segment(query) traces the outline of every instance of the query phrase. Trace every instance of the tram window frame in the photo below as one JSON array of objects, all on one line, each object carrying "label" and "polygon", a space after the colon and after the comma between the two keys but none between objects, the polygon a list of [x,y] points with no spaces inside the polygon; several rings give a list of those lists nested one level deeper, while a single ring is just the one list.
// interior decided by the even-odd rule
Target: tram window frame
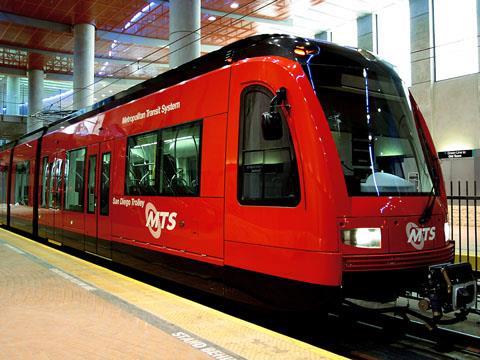
[{"label": "tram window frame", "polygon": [[[200,197],[201,181],[201,169],[202,151],[203,129],[203,122],[201,119],[165,128],[160,129],[159,141],[160,155],[159,159],[160,163],[158,168],[160,173],[158,187],[160,196],[171,197]],[[197,166],[196,170],[197,178],[197,183],[193,191],[188,184],[184,187],[190,189],[184,189],[184,194],[174,190],[171,192],[166,191],[163,187],[164,176],[165,172],[163,168],[164,164],[164,153],[162,145],[165,138],[164,133],[171,131],[175,132],[175,143],[177,142],[178,136],[183,129],[193,128],[198,127],[198,144],[195,142],[197,154],[196,160]],[[173,157],[176,165],[177,158]]]},{"label": "tram window frame", "polygon": [[54,202],[55,204],[55,197],[54,199],[55,192],[53,191],[56,184],[55,183],[56,160],[57,159],[54,159],[54,160],[50,162],[49,172],[48,181],[48,185],[50,190],[48,194],[47,203],[47,208],[54,209],[55,209]]},{"label": "tram window frame", "polygon": [[47,208],[48,192],[48,183],[49,161],[49,157],[45,155],[42,159],[40,188],[40,208]]},{"label": "tram window frame", "polygon": [[[74,149],[66,151],[65,164],[63,174],[63,187],[64,191],[63,198],[63,209],[67,211],[80,212],[84,212],[85,206],[85,177],[87,166],[86,167],[87,154],[87,150],[85,146],[80,148]],[[76,190],[78,185],[78,190],[74,192],[78,192],[77,204],[70,204],[68,201],[68,186],[69,178],[70,162],[69,155],[75,152],[80,152],[83,151],[83,177],[78,184],[76,180],[79,173],[75,171],[75,179],[73,185]],[[73,208],[69,207],[71,206],[76,206]]]},{"label": "tram window frame", "polygon": [[[100,175],[99,192],[100,192],[99,196],[100,200],[100,215],[107,216],[109,215],[110,191],[111,186],[110,186],[112,166],[111,165],[111,151],[102,154],[102,157],[100,167]],[[104,171],[105,165],[105,158],[108,154],[108,183],[104,183],[103,178]]]},{"label": "tram window frame", "polygon": [[[267,87],[257,84],[245,87],[241,94],[238,140],[237,190],[237,200],[241,205],[295,207],[300,203],[301,197],[301,190],[299,170],[296,151],[288,122],[283,110],[279,108],[283,129],[283,135],[281,139],[275,140],[267,140],[262,136],[261,119],[262,110],[257,109],[258,132],[259,136],[257,142],[264,147],[257,149],[249,149],[246,138],[248,134],[245,130],[248,124],[252,125],[252,121],[247,121],[247,106],[246,99],[248,95],[255,92],[265,95],[269,101],[265,101],[265,109],[262,111],[269,111],[270,106],[270,102],[274,95]],[[282,191],[289,185],[291,188],[291,193],[283,196],[274,197],[270,197],[266,194],[268,182],[273,183],[272,179],[268,179],[266,175],[270,176],[275,175],[283,174]],[[246,174],[261,174],[260,188],[258,189],[258,196],[254,198],[254,194],[246,197],[247,188],[246,190],[245,185],[247,178]],[[285,162],[269,164],[266,159],[266,155],[273,152],[282,152],[287,149],[289,158],[288,165],[291,168],[289,172],[282,170]],[[250,164],[251,172],[244,168],[249,165],[244,165],[248,152],[255,158],[255,153],[261,153],[262,157],[262,161],[257,164]],[[283,142],[282,146],[272,147],[272,144]],[[270,190],[279,191],[270,185]],[[266,169],[270,168],[270,171],[263,171]],[[282,171],[277,170],[281,167]]]},{"label": "tram window frame", "polygon": [[[97,206],[96,185],[97,159],[97,154],[92,154],[88,156],[87,182],[86,190],[86,194],[87,214],[94,214]],[[90,195],[93,195],[93,204],[91,209]],[[93,171],[93,178],[91,178],[92,172],[92,160],[94,160]],[[93,189],[92,193],[89,192]]]},{"label": "tram window frame", "polygon": [[[177,197],[200,197],[201,181],[202,146],[203,134],[203,119],[199,119],[193,121],[187,122],[172,126],[163,128],[156,130],[130,136],[127,138],[126,149],[125,172],[125,178],[124,191],[125,195],[142,196],[154,196]],[[198,144],[196,145],[197,151],[196,161],[197,165],[196,171],[197,177],[197,183],[194,190],[187,193],[169,192],[163,190],[162,185],[164,180],[163,161],[164,152],[162,147],[165,133],[169,131],[175,132],[175,140],[182,129],[193,128],[198,127]],[[155,162],[155,180],[154,191],[146,193],[140,193],[129,191],[128,176],[130,170],[129,165],[129,156],[132,138],[155,134],[157,138]]]},{"label": "tram window frame", "polygon": [[6,204],[7,202],[7,196],[8,180],[8,176],[9,166],[7,165],[0,165],[0,204]]},{"label": "tram window frame", "polygon": [[[126,140],[126,146],[125,169],[125,175],[124,192],[126,195],[143,196],[149,196],[158,195],[158,164],[159,142],[159,131],[155,130],[130,136]],[[154,172],[154,185],[149,185],[150,188],[149,191],[141,191],[139,185],[129,184],[129,174],[131,170],[130,163],[130,148],[137,145],[132,145],[132,143],[136,141],[137,138],[145,137],[151,135],[155,135],[156,137]],[[134,187],[137,186],[138,191],[133,191]],[[147,164],[148,167],[151,164]]]},{"label": "tram window frame", "polygon": [[[26,206],[30,206],[30,161],[28,160],[15,163],[15,172],[14,195],[14,204]],[[20,174],[25,174],[25,182],[21,181]],[[25,167],[25,172],[23,173],[19,172],[19,167]],[[23,185],[23,189],[18,188],[19,184]],[[19,199],[20,196],[23,199]]]}]

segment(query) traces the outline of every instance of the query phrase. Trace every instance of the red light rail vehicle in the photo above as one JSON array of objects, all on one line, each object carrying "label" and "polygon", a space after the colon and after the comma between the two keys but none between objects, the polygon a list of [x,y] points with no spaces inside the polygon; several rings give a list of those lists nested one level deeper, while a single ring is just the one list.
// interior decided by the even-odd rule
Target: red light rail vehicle
[{"label": "red light rail vehicle", "polygon": [[476,297],[476,284],[469,264],[453,264],[454,246],[444,229],[447,219],[447,203],[440,167],[424,118],[392,67],[367,51],[338,46],[334,44],[283,35],[259,35],[239,41],[144,82],[3,146],[0,150],[0,223],[35,237],[97,255],[199,289],[249,303],[283,308],[322,309],[346,297],[387,302],[412,290],[424,296],[423,307],[432,309],[435,321],[448,311],[468,312]]}]

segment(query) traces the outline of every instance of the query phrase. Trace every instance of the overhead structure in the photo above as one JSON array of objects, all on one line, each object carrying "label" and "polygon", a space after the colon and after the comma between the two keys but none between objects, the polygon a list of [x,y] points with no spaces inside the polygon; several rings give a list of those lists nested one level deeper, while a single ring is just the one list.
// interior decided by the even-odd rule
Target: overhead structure
[{"label": "overhead structure", "polygon": [[78,109],[90,106],[94,103],[94,74],[95,44],[95,27],[90,24],[77,24],[73,26],[74,38],[74,50],[73,73],[73,108]]},{"label": "overhead structure", "polygon": [[377,16],[373,14],[368,14],[361,17],[357,18],[357,27],[358,47],[367,50],[377,53],[378,49],[377,26]]},{"label": "overhead structure", "polygon": [[410,0],[411,53],[411,63],[412,85],[424,83],[430,83],[434,77],[433,37],[431,33],[430,6],[430,0]]},{"label": "overhead structure", "polygon": [[200,56],[200,17],[201,5],[200,0],[176,0],[170,2],[169,29],[169,62],[170,68],[174,68],[192,60]]},{"label": "overhead structure", "polygon": [[20,84],[19,77],[15,76],[7,76],[6,87],[6,95],[5,108],[7,114],[12,115],[18,115],[19,111],[19,106],[20,100],[19,102]]},{"label": "overhead structure", "polygon": [[28,60],[28,70],[27,74],[28,78],[28,114],[31,117],[27,119],[27,133],[43,126],[43,121],[37,117],[35,115],[43,110],[44,86],[44,79],[45,75],[44,70],[44,57],[35,53],[29,53]]}]

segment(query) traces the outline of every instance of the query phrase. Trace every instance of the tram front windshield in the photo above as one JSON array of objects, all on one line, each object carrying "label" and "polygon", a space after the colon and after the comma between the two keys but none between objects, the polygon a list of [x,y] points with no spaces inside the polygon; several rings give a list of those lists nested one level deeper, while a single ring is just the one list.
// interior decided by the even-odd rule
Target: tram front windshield
[{"label": "tram front windshield", "polygon": [[367,65],[354,63],[351,58],[341,64],[329,64],[323,56],[319,55],[311,58],[303,65],[322,107],[337,148],[348,190],[350,196],[418,195],[431,193],[433,189],[432,177],[429,171],[434,171],[427,160],[423,150],[426,146],[422,144],[415,123],[410,104],[406,96],[402,82],[388,66],[381,63]]}]

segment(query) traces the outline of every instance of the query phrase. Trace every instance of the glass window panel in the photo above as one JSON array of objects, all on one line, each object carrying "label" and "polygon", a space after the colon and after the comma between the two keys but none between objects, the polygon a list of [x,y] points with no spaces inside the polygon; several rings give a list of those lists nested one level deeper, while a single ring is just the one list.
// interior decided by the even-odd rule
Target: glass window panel
[{"label": "glass window panel", "polygon": [[109,202],[110,196],[109,198],[110,180],[110,173],[111,153],[104,153],[102,157],[101,179],[100,182],[100,215],[109,215]]},{"label": "glass window panel", "polygon": [[61,194],[60,189],[62,178],[61,179],[62,169],[62,159],[56,159],[54,162],[50,163],[50,176],[49,181],[48,202],[48,208],[59,209],[61,204]]},{"label": "glass window panel", "polygon": [[267,89],[259,86],[252,86],[245,91],[242,97],[242,106],[240,142],[241,146],[239,154],[239,201],[244,204],[261,205],[276,205],[293,206],[298,203],[300,196],[298,173],[294,150],[286,120],[282,115],[282,131],[283,135],[280,139],[272,140],[264,140],[261,125],[262,114],[269,110],[271,100],[273,96]]},{"label": "glass window panel", "polygon": [[67,210],[83,212],[84,208],[84,186],[85,162],[86,148],[79,149],[67,152],[66,156],[65,177],[65,210]]},{"label": "glass window panel", "polygon": [[29,161],[23,161],[25,162],[20,162],[16,164],[15,182],[14,203],[17,205],[29,205],[29,176],[30,168]]},{"label": "glass window panel", "polygon": [[48,185],[47,187],[48,172],[48,168],[49,164],[48,161],[48,157],[44,157],[42,161],[42,165],[41,186],[41,195],[40,206],[44,209],[47,205],[47,191]]},{"label": "glass window panel", "polygon": [[421,138],[418,133],[416,125],[403,85],[389,67],[380,63],[370,69],[363,69],[357,65],[356,60],[352,59],[343,66],[335,66],[325,61],[328,57],[313,57],[309,65],[310,75],[335,142],[340,158],[348,191],[351,196],[368,195],[404,195],[427,194],[432,191],[432,177],[434,169],[429,169],[430,157],[424,151]]},{"label": "glass window panel", "polygon": [[463,0],[460,2],[449,0],[434,0],[434,15],[435,53],[436,58],[435,62],[436,80],[440,80],[449,78],[478,72],[477,26],[477,19],[476,0]]},{"label": "glass window panel", "polygon": [[63,165],[63,161],[62,159],[58,159],[54,162],[56,163],[55,180],[55,187],[56,185],[53,201],[53,207],[56,209],[60,209],[62,204],[61,203],[62,199],[61,198],[61,191],[62,181]]},{"label": "glass window panel", "polygon": [[127,160],[126,189],[126,194],[133,195],[154,195],[157,193],[156,188],[156,167],[157,151],[158,133],[156,132],[131,137],[128,139]]},{"label": "glass window panel", "polygon": [[55,196],[54,187],[55,178],[56,166],[56,162],[52,162],[50,165],[50,170],[49,187],[50,191],[48,193],[48,207],[50,208],[54,208],[54,194]]},{"label": "glass window panel", "polygon": [[89,157],[88,183],[87,188],[87,212],[89,213],[93,213],[95,212],[96,202],[95,190],[96,184],[96,155],[93,155]]},{"label": "glass window panel", "polygon": [[200,189],[199,185],[200,177],[200,148],[201,124],[197,121],[196,123],[174,127],[175,128],[166,129],[161,132],[161,148],[162,148],[160,189],[162,195],[193,196],[198,196]]},{"label": "glass window panel", "polygon": [[8,175],[8,166],[6,165],[0,165],[0,203],[5,204],[6,204],[6,198],[8,182],[7,183]]}]

